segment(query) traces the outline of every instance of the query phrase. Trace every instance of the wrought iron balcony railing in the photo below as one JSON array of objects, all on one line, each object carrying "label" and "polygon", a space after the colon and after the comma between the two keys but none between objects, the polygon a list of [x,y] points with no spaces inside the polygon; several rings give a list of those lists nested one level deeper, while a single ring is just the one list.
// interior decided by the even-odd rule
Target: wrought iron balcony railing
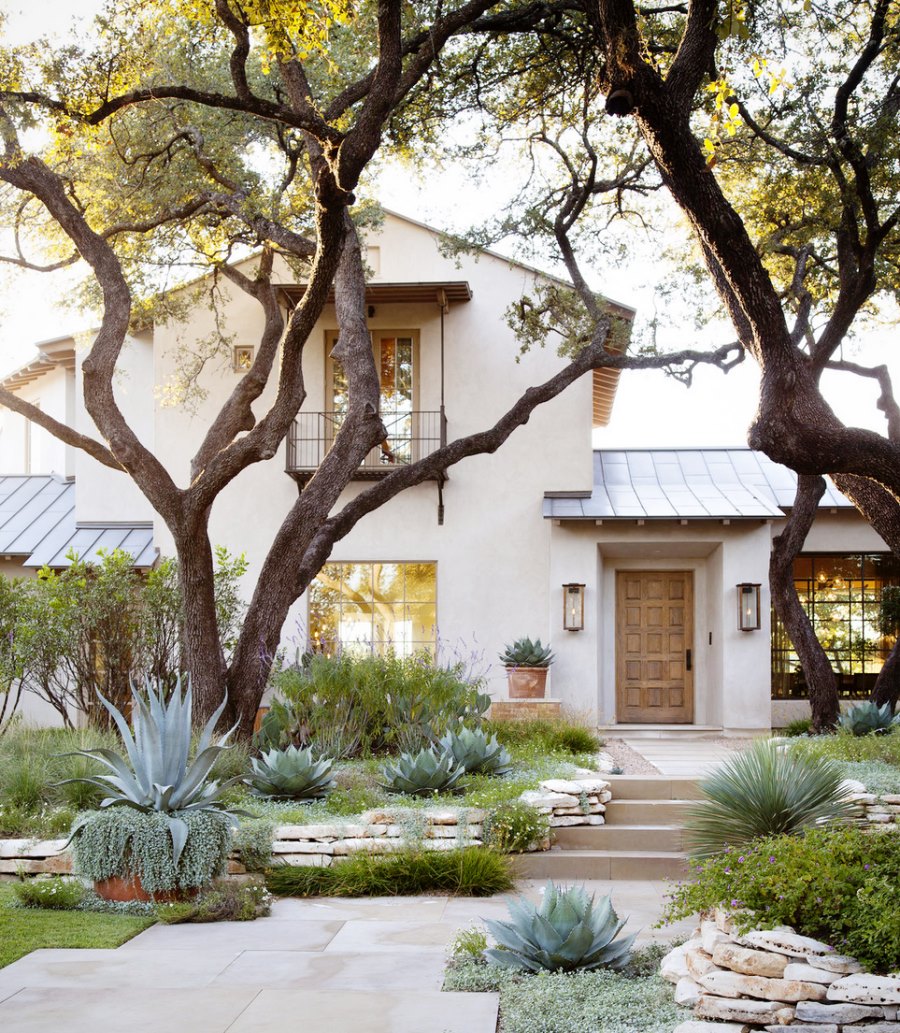
[{"label": "wrought iron balcony railing", "polygon": [[[368,453],[356,474],[357,478],[376,478],[387,474],[400,465],[407,465],[427,456],[446,443],[446,418],[443,411],[422,411],[388,412],[382,411],[380,415],[387,431],[386,439]],[[344,418],[342,412],[308,412],[299,414],[287,439],[287,472],[298,477],[310,477],[321,463],[331,446]]]}]

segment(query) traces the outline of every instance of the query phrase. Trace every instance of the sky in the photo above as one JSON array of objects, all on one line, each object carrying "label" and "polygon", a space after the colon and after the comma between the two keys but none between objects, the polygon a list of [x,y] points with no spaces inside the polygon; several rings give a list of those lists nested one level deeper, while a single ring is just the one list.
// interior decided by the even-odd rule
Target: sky
[{"label": "sky", "polygon": [[[622,375],[610,426],[595,433],[594,447],[625,447],[743,445],[756,407],[758,372],[750,359],[726,375],[710,367],[697,369],[690,390],[660,372],[635,372]],[[0,273],[0,374],[31,360],[34,343],[90,326],[90,318],[59,306],[72,281],[66,276]],[[378,197],[386,207],[444,230],[458,231],[492,214],[495,206],[491,189],[472,190],[459,169],[431,170],[424,182],[400,166],[387,166],[379,175]],[[49,30],[61,41],[74,29],[87,30],[100,0],[42,0],[38,3],[15,0],[0,0],[0,11],[7,17],[4,36],[7,43],[24,43]],[[640,318],[655,310],[656,264],[646,246],[637,245],[627,258],[594,273],[592,285],[608,296],[638,309]],[[883,431],[884,421],[875,408],[876,391],[872,383],[846,374],[830,374],[825,382],[826,395],[844,422]],[[867,335],[860,345],[846,355],[866,364],[886,362],[900,384],[900,362],[897,358],[898,319],[890,327]],[[715,347],[734,338],[724,319],[696,338],[686,338],[681,327],[666,327],[666,309],[659,313],[661,338],[683,347]],[[495,170],[498,188],[507,175],[501,166]],[[9,241],[0,227],[0,250]]]}]

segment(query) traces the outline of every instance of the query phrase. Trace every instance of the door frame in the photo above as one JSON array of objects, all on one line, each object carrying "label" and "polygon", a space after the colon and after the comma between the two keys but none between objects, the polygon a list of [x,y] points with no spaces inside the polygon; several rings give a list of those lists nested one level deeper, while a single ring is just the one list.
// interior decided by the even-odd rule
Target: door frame
[{"label": "door frame", "polygon": [[[695,639],[697,596],[697,569],[691,565],[687,566],[653,568],[633,567],[617,567],[612,571],[614,620],[613,625],[614,660],[613,664],[615,717],[616,723],[629,724],[646,724],[664,723],[682,727],[696,723],[696,697],[697,651]],[[683,574],[689,586],[689,601],[685,608],[685,650],[691,650],[691,668],[685,667],[684,695],[687,718],[683,721],[648,722],[637,722],[632,718],[623,717],[624,706],[623,693],[624,687],[621,683],[620,624],[622,617],[620,602],[619,586],[622,578],[632,576],[672,575]]]}]

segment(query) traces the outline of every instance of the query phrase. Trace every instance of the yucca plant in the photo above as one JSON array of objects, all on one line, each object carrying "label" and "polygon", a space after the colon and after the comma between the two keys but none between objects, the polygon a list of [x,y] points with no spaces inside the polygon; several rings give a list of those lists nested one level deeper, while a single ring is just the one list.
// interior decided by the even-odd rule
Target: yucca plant
[{"label": "yucca plant", "polygon": [[886,702],[880,709],[873,701],[865,701],[851,707],[838,718],[838,726],[843,730],[851,732],[855,736],[864,736],[870,734],[886,734],[894,727],[900,726],[900,715],[894,716],[890,702]]},{"label": "yucca plant", "polygon": [[511,767],[511,759],[505,748],[500,745],[495,735],[488,736],[482,729],[471,729],[461,726],[455,730],[449,730],[438,742],[445,753],[451,754],[458,764],[462,765],[467,773],[479,773],[500,776],[507,774]]},{"label": "yucca plant", "polygon": [[846,820],[855,814],[855,808],[846,798],[842,786],[844,775],[841,765],[828,759],[807,756],[783,749],[770,740],[760,740],[724,763],[699,784],[705,800],[689,809],[685,825],[689,850],[696,856],[710,856],[762,836],[797,833],[808,827],[831,821]]},{"label": "yucca plant", "polygon": [[310,800],[325,797],[337,784],[330,776],[334,762],[333,758],[322,757],[316,759],[311,748],[300,748],[290,746],[283,750],[273,749],[250,761],[252,774],[244,780],[255,796],[300,800]]},{"label": "yucca plant", "polygon": [[518,638],[514,643],[505,645],[504,651],[498,655],[502,665],[506,667],[549,667],[555,657],[549,646],[543,646],[539,637],[534,642],[528,637]]},{"label": "yucca plant", "polygon": [[[237,726],[228,731],[216,744],[212,744],[213,732],[226,704],[225,698],[202,729],[194,759],[189,761],[192,726],[192,694],[189,682],[183,695],[180,676],[168,699],[164,702],[164,687],[148,680],[146,701],[132,685],[133,734],[125,718],[117,708],[98,693],[98,697],[112,718],[122,738],[127,759],[111,749],[101,748],[74,751],[74,755],[95,758],[111,773],[70,779],[65,782],[82,782],[99,787],[107,794],[99,805],[101,809],[122,806],[146,813],[158,813],[164,816],[171,835],[176,868],[188,836],[188,826],[179,815],[188,812],[218,812],[236,824],[235,812],[229,811],[220,799],[222,790],[240,779],[235,778],[220,782],[209,777],[211,769]],[[80,817],[73,827],[70,839],[76,838],[92,816],[88,814]]]},{"label": "yucca plant", "polygon": [[437,751],[432,747],[428,747],[413,755],[404,752],[394,761],[386,763],[382,768],[383,786],[389,792],[408,795],[425,796],[441,792],[454,792],[462,788],[459,784],[465,773],[465,768],[456,761],[452,754]]},{"label": "yucca plant", "polygon": [[621,969],[629,960],[635,935],[616,939],[626,921],[618,919],[609,895],[597,900],[580,886],[564,890],[549,881],[539,906],[524,899],[510,901],[508,907],[512,921],[486,920],[485,925],[499,946],[484,952],[488,961],[501,967],[533,971],[569,971],[600,968]]}]

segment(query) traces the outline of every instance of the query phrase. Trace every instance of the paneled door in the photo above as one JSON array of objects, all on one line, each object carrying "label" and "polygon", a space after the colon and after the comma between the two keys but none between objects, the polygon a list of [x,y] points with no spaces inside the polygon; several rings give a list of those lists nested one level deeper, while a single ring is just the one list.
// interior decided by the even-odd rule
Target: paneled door
[{"label": "paneled door", "polygon": [[691,571],[618,571],[616,575],[616,692],[617,722],[622,723],[691,723],[693,719],[693,577]]}]

